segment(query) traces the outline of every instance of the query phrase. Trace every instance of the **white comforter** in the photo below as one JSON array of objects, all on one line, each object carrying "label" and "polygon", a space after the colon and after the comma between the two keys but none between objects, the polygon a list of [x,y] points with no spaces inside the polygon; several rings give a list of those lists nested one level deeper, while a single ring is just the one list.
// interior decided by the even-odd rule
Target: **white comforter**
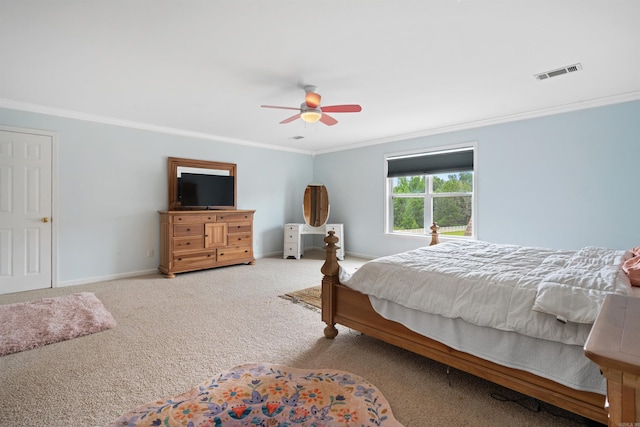
[{"label": "white comforter", "polygon": [[627,251],[618,251],[588,246],[578,251],[568,251],[495,244],[479,241],[451,241],[369,261],[352,275],[343,275],[340,282],[360,292],[414,309],[453,318],[460,318],[474,324],[569,344],[584,345],[592,324],[607,293],[629,294],[630,281],[621,270],[621,264],[632,255]]}]

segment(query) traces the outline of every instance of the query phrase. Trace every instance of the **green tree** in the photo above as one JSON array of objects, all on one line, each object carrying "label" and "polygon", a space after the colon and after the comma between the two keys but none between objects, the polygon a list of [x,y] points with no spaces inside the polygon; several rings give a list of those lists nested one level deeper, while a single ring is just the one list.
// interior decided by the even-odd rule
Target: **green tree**
[{"label": "green tree", "polygon": [[[471,220],[471,196],[452,196],[434,198],[433,217],[435,222],[444,227],[450,226],[465,225]],[[420,197],[399,197],[394,199],[394,230],[424,229],[424,199]],[[449,174],[446,179],[434,175],[432,192],[437,193],[468,193],[473,191],[473,174],[468,172]],[[395,194],[425,194],[426,182],[425,176],[411,176],[409,177],[399,177],[393,189]]]},{"label": "green tree", "polygon": [[397,194],[424,193],[426,188],[425,181],[425,176],[413,176],[409,177],[399,177],[396,185],[392,191]]},{"label": "green tree", "polygon": [[[449,226],[466,225],[470,220],[472,211],[471,200],[471,196],[453,196],[455,197],[436,198],[434,204],[434,220],[441,226],[445,227]],[[434,177],[433,188],[434,193],[461,193],[472,192],[473,186],[473,174],[469,172],[464,172],[456,174],[449,174],[446,181],[438,177]]]},{"label": "green tree", "polygon": [[473,174],[469,172],[461,172],[460,174],[449,174],[446,181],[438,176],[434,176],[433,183],[433,193],[471,192],[473,188]]},{"label": "green tree", "polygon": [[[424,227],[424,204],[422,198],[394,198],[394,230],[404,230],[419,229]],[[425,191],[425,176],[412,176],[410,177],[399,177],[393,191],[396,194],[423,194]]]}]

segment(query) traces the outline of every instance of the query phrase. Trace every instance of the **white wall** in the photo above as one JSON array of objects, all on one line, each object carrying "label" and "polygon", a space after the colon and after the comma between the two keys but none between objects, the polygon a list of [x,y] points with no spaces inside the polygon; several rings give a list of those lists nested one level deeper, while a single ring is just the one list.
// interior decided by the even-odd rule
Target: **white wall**
[{"label": "white wall", "polygon": [[[301,205],[305,187],[312,179],[312,157],[307,155],[199,139],[0,108],[0,125],[51,131],[58,133],[57,217],[53,218],[58,232],[57,248],[58,270],[57,285],[63,286],[156,270],[159,262],[159,220],[157,211],[167,209],[167,156],[237,163],[238,173],[238,208],[256,210],[254,226],[254,250],[257,257],[282,252],[284,222],[302,221]],[[153,249],[154,257],[147,257],[147,249]]]},{"label": "white wall", "polygon": [[[639,101],[616,105],[326,154],[313,156],[179,136],[0,108],[0,125],[47,130],[58,133],[57,225],[58,286],[81,283],[156,270],[159,260],[159,228],[157,211],[167,208],[167,156],[238,163],[238,208],[256,209],[254,249],[257,257],[282,252],[283,223],[302,222],[301,205],[305,185],[312,180],[322,181],[328,188],[331,206],[331,223],[345,223],[345,245],[347,252],[372,257],[426,245],[427,239],[383,235],[383,154],[478,140],[477,184],[478,188],[478,212],[475,220],[480,240],[570,249],[590,245],[624,249],[640,245],[640,224],[635,217],[640,210],[638,175],[640,154],[640,105]],[[147,257],[148,248],[155,250],[154,258]]]},{"label": "white wall", "polygon": [[478,141],[478,162],[476,166],[476,182],[478,193],[478,211],[474,219],[479,239],[494,242],[571,249],[589,245],[626,249],[640,245],[640,222],[637,218],[640,208],[640,101],[627,103],[431,136],[320,155],[314,158],[314,176],[328,187],[331,204],[331,222],[345,223],[345,247],[347,252],[373,257],[414,248],[428,243],[429,239],[383,235],[384,180],[383,176],[384,154],[474,141]]}]

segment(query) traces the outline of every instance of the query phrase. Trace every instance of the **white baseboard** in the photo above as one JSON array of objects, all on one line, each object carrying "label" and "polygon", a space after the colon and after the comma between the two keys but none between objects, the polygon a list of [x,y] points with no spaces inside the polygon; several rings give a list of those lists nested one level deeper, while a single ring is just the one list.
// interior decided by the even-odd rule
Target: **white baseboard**
[{"label": "white baseboard", "polygon": [[58,281],[56,288],[60,287],[73,286],[93,283],[114,280],[119,279],[139,276],[157,273],[160,274],[157,268],[155,269],[145,270],[133,272],[124,273],[94,277],[78,279],[69,281]]},{"label": "white baseboard", "polygon": [[[73,286],[93,283],[132,277],[147,275],[156,273],[161,274],[156,267],[156,269],[145,270],[109,275],[77,279],[68,281],[58,281],[56,288],[60,287]],[[278,255],[282,256],[283,251],[266,254],[260,254],[255,256],[256,259],[262,258],[266,256],[273,256]]]}]

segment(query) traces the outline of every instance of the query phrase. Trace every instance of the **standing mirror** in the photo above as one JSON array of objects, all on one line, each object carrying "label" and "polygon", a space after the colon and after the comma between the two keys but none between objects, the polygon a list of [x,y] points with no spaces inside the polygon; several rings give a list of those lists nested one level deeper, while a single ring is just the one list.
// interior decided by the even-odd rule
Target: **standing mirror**
[{"label": "standing mirror", "polygon": [[327,189],[322,183],[312,182],[305,189],[303,204],[303,213],[306,224],[312,227],[319,227],[325,225],[329,216],[329,202]]}]

